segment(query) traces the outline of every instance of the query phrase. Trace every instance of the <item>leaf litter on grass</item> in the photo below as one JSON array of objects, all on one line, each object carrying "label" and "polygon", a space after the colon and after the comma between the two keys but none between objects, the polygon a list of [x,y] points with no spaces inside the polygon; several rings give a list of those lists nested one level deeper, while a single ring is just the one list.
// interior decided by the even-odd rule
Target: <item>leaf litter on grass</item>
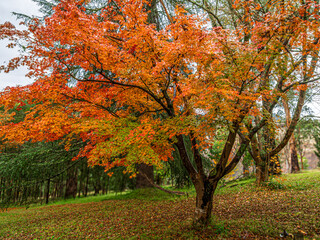
[{"label": "leaf litter on grass", "polygon": [[[290,188],[278,190],[259,189],[255,191],[242,189],[233,193],[215,195],[213,211],[214,219],[208,227],[201,229],[192,228],[193,209],[195,205],[195,197],[177,199],[156,200],[131,199],[123,200],[108,200],[97,202],[46,206],[35,208],[10,210],[9,213],[0,213],[0,239],[241,239],[279,239],[279,234],[285,229],[291,233],[301,230],[305,232],[307,239],[320,239],[320,188],[308,187],[304,190]],[[320,179],[310,179],[315,182]]]}]

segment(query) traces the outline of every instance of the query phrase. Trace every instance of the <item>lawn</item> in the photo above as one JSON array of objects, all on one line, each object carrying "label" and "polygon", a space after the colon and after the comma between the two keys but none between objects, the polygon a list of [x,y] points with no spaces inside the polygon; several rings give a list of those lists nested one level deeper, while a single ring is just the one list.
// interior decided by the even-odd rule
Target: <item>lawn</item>
[{"label": "lawn", "polygon": [[232,182],[218,189],[214,197],[213,221],[207,228],[199,229],[192,228],[192,215],[195,204],[194,192],[190,190],[188,196],[179,197],[173,196],[155,189],[142,190],[130,192],[126,194],[114,196],[102,196],[58,202],[49,206],[11,209],[0,213],[0,239],[280,239],[279,234],[285,229],[290,233],[301,231],[306,233],[305,239],[320,239],[320,170],[287,175],[274,179],[264,186],[259,188],[255,186],[254,179]]}]

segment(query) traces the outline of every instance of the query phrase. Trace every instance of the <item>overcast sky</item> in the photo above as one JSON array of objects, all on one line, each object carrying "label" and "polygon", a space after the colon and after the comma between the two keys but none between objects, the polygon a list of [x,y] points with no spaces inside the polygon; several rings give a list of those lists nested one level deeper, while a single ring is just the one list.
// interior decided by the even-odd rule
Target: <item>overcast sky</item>
[{"label": "overcast sky", "polygon": [[[18,27],[19,22],[12,14],[12,12],[16,12],[21,13],[28,15],[39,15],[38,7],[35,3],[30,0],[0,0],[0,23],[2,24],[7,21],[9,21]],[[3,73],[0,73],[0,90],[4,89],[7,86],[25,85],[32,82],[32,79],[25,77],[27,71],[24,67],[14,71],[7,74]],[[4,62],[8,62],[8,60],[14,57],[18,56],[17,49],[11,49],[5,48],[8,42],[0,39],[0,65],[3,65]]]}]

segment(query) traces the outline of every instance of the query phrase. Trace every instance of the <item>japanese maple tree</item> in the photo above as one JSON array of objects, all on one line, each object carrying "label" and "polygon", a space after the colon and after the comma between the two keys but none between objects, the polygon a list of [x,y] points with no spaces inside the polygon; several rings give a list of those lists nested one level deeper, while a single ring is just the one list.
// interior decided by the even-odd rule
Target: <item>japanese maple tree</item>
[{"label": "japanese maple tree", "polygon": [[[126,166],[128,171],[134,172],[136,164],[143,163],[161,166],[162,162],[170,160],[175,146],[191,178],[197,193],[196,201],[195,222],[207,223],[211,216],[213,194],[220,179],[234,169],[257,132],[267,123],[267,114],[260,101],[271,107],[289,88],[308,83],[309,78],[302,82],[292,77],[308,57],[296,61],[292,48],[303,46],[310,56],[319,48],[318,39],[319,33],[318,6],[313,0],[306,3],[280,1],[263,5],[254,1],[235,1],[232,6],[235,11],[245,13],[236,27],[209,26],[205,20],[187,13],[182,7],[178,7],[173,17],[168,16],[170,24],[166,28],[159,30],[147,21],[147,13],[144,6],[148,1],[114,0],[106,7],[94,13],[86,11],[87,0],[62,0],[53,10],[53,15],[42,21],[35,19],[29,25],[28,31],[18,31],[9,22],[1,25],[0,36],[9,38],[15,43],[22,41],[26,50],[24,55],[11,61],[3,70],[9,71],[21,65],[27,65],[30,70],[29,75],[37,78],[33,84],[22,87],[8,88],[1,93],[1,103],[5,108],[2,117],[1,133],[6,140],[21,143],[28,141],[52,141],[64,138],[66,145],[76,137],[87,143],[77,157],[87,157],[90,165],[103,165],[108,171],[116,166]],[[214,136],[222,128],[228,132],[219,160],[209,169],[203,168],[203,159],[212,144]],[[13,124],[10,109],[26,103],[35,105],[21,122]],[[285,56],[293,56],[287,70],[284,68]],[[307,11],[310,17],[306,21],[301,16]],[[240,143],[235,145],[237,134],[241,135]],[[301,87],[297,89],[303,95],[306,87]],[[187,138],[191,143],[190,150],[185,143]],[[252,116],[262,120],[252,122]],[[266,6],[274,10],[264,12]],[[270,79],[270,75],[283,77]],[[315,74],[311,68],[310,79]]]}]

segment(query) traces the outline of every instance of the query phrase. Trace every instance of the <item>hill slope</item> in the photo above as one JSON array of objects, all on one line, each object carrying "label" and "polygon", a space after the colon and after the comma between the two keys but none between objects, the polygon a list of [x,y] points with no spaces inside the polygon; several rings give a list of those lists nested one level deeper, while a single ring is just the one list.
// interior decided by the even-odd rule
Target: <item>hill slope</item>
[{"label": "hill slope", "polygon": [[214,206],[213,213],[215,217],[211,225],[205,229],[193,229],[191,224],[195,199],[191,193],[191,197],[174,197],[153,189],[140,191],[121,196],[116,199],[103,196],[95,197],[95,202],[83,203],[72,203],[39,207],[14,209],[0,213],[0,239],[241,239],[279,239],[279,234],[285,229],[290,233],[294,233],[300,230],[306,233],[306,239],[320,239],[320,170],[297,174],[285,175],[279,179],[275,179],[261,188],[257,188],[254,184],[254,180],[247,180],[230,183],[219,189],[214,198]]}]

